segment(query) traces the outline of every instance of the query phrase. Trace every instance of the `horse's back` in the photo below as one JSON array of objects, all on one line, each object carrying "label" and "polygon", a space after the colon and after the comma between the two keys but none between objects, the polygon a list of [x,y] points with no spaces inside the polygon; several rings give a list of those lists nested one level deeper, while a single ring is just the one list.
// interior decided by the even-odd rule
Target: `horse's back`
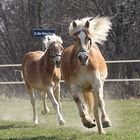
[{"label": "horse's back", "polygon": [[43,56],[44,52],[42,51],[32,51],[34,52],[30,52],[24,55],[26,56],[23,57],[23,62],[22,60],[23,64],[25,62],[33,61],[37,61]]},{"label": "horse's back", "polygon": [[28,69],[28,67],[35,67],[37,62],[39,61],[42,56],[43,56],[44,52],[40,51],[33,51],[35,52],[30,52],[26,54],[23,58],[22,62],[22,66],[23,70],[24,68]]}]

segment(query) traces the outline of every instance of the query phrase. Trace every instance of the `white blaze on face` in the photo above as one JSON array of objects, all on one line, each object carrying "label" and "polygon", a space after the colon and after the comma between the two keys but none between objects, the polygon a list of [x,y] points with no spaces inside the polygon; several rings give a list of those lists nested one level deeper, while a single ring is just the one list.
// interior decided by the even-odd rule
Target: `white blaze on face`
[{"label": "white blaze on face", "polygon": [[78,48],[82,50],[79,50],[78,55],[79,61],[82,63],[87,64],[88,62],[88,56],[87,49],[85,43],[86,36],[85,32],[81,31],[78,35],[78,39],[79,38],[81,42],[81,46],[82,47]]},{"label": "white blaze on face", "polygon": [[78,35],[79,38],[81,42],[82,47],[85,46],[85,39],[86,35],[85,32],[81,31]]}]

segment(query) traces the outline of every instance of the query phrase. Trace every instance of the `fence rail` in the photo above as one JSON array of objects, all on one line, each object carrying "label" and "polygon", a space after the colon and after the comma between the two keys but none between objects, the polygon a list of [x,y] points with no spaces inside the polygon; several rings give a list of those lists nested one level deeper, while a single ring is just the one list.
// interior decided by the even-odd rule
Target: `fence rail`
[{"label": "fence rail", "polygon": [[21,67],[23,65],[19,64],[4,64],[0,65],[0,67]]},{"label": "fence rail", "polygon": [[140,61],[140,60],[116,60],[114,61],[106,61],[106,63],[113,63],[111,64],[116,63],[139,63]]},{"label": "fence rail", "polygon": [[[140,79],[106,79],[105,82],[136,82],[140,81]],[[25,84],[25,82],[23,81],[12,81],[8,82],[0,82],[0,85],[10,85],[17,84],[22,85],[20,84]],[[64,82],[64,80],[59,81],[62,82]]]},{"label": "fence rail", "polygon": [[[117,60],[113,61],[107,61],[105,62],[109,64],[120,63],[139,63],[140,61],[140,60]],[[109,82],[124,82],[129,81],[127,82],[133,81],[131,82],[136,82],[140,81],[140,79],[107,79],[104,81]],[[24,84],[24,81],[12,81],[8,82],[0,82],[0,85],[15,84]],[[2,64],[4,65],[0,65],[0,68],[5,67],[21,67],[21,64]],[[64,82],[64,80],[61,80],[61,82]]]},{"label": "fence rail", "polygon": [[[139,63],[140,61],[140,60],[115,60],[113,61],[107,61],[105,62],[110,64],[111,62],[112,64],[115,63]],[[0,67],[21,67],[23,65],[19,64],[1,64]]]}]

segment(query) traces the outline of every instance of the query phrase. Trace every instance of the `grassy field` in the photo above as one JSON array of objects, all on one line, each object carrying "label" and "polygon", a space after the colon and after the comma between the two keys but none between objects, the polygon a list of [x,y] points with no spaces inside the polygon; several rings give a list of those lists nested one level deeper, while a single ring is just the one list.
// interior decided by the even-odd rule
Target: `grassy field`
[{"label": "grassy field", "polygon": [[32,124],[32,109],[29,100],[15,99],[8,99],[1,97],[0,100],[0,140],[13,140],[11,139],[19,140],[140,140],[140,100],[136,99],[128,100],[106,100],[106,105],[107,111],[109,115],[113,125],[111,128],[106,129],[108,135],[99,135],[97,132],[97,128],[89,129],[83,127],[79,117],[77,108],[73,101],[62,101],[63,107],[63,115],[67,123],[65,126],[61,127],[57,124],[55,112],[50,103],[49,104],[51,111],[48,115],[42,116],[41,113],[42,105],[40,101],[37,101],[37,107],[39,120],[39,124],[37,125]]}]

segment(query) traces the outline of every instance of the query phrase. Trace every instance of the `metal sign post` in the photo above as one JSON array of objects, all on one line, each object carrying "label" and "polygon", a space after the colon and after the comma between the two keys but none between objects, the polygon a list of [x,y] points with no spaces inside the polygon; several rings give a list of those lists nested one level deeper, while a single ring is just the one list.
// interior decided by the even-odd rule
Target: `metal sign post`
[{"label": "metal sign post", "polygon": [[43,37],[47,35],[51,35],[55,34],[55,30],[53,29],[33,29],[32,34],[34,37]]}]

